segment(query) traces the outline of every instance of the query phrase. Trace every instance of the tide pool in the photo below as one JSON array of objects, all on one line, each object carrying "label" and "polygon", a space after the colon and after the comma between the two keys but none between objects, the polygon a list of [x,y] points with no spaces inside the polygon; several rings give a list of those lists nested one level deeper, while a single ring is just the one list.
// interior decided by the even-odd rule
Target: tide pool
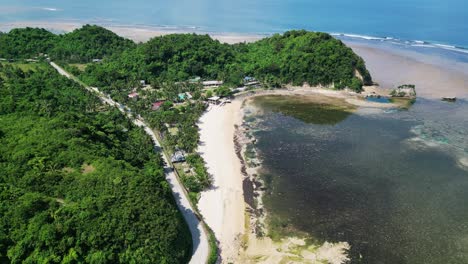
[{"label": "tide pool", "polygon": [[[468,226],[465,221],[468,217],[468,168],[461,163],[468,155],[468,119],[468,105],[465,101],[454,104],[420,99],[408,110],[384,111],[366,111],[360,108],[351,114],[347,111],[340,115],[326,107],[321,112],[316,101],[307,106],[304,98],[295,97],[266,96],[255,98],[252,105],[262,111],[250,111],[255,118],[248,116],[257,139],[256,148],[263,166],[262,175],[266,188],[264,199],[270,226],[274,232],[286,236],[307,233],[312,241],[319,244],[325,241],[350,243],[351,247],[349,254],[353,263],[468,263]],[[332,122],[322,122],[328,114]]]}]

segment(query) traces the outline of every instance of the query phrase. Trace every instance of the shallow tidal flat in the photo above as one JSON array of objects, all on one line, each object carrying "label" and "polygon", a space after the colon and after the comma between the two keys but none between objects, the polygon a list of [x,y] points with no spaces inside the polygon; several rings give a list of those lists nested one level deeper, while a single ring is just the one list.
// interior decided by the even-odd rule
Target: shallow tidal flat
[{"label": "shallow tidal flat", "polygon": [[252,99],[244,108],[244,119],[256,139],[255,150],[262,165],[260,176],[266,186],[262,200],[267,213],[267,225],[270,234],[276,239],[292,235],[307,236],[310,243],[319,245],[325,242],[348,242],[351,247],[348,253],[352,263],[468,263],[468,165],[466,161],[468,153],[468,102],[460,100],[456,103],[448,103],[436,100],[418,99],[409,110],[385,109],[378,111],[350,106],[343,101],[324,97],[316,97],[312,100],[296,96],[260,96]]}]

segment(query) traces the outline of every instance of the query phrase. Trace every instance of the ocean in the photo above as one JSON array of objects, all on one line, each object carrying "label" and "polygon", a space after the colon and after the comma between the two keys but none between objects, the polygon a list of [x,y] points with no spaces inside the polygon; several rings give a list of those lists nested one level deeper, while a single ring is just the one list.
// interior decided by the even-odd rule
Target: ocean
[{"label": "ocean", "polygon": [[257,139],[255,146],[262,164],[261,176],[265,183],[266,191],[263,197],[270,229],[275,233],[287,236],[306,233],[313,243],[320,244],[326,242],[348,242],[351,247],[349,254],[352,263],[404,263],[413,264],[468,263],[468,166],[468,129],[468,102],[448,103],[437,100],[420,99],[408,110],[393,109],[378,111],[362,108],[351,114],[327,107],[297,96],[258,96],[247,109],[246,120]]},{"label": "ocean", "polygon": [[52,0],[0,0],[0,23],[6,23],[26,21],[75,21],[88,23],[127,25],[190,29],[211,32],[257,33],[268,34],[294,29],[303,29],[370,38],[393,40],[410,41],[420,45],[449,45],[443,48],[468,48],[468,0],[402,0],[384,1],[362,0],[355,1],[341,0],[320,1],[316,0],[240,0],[236,1],[220,0],[203,0],[199,1],[177,0],[173,1],[151,0],[135,0],[131,1],[101,0],[60,1]]}]

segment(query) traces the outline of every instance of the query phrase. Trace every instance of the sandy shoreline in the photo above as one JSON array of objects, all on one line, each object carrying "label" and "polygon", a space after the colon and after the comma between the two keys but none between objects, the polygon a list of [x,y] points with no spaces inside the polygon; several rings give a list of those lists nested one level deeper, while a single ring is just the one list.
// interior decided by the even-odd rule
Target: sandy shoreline
[{"label": "sandy shoreline", "polygon": [[[223,263],[278,263],[282,261],[297,258],[309,261],[325,260],[329,263],[339,264],[344,262],[347,258],[345,251],[350,247],[347,243],[326,243],[322,245],[306,245],[304,238],[290,237],[278,242],[266,237],[257,237],[258,227],[254,225],[258,219],[262,222],[263,214],[258,215],[256,209],[262,211],[261,205],[253,208],[247,204],[245,195],[259,197],[258,193],[245,193],[246,183],[246,177],[254,178],[255,168],[245,166],[245,161],[236,154],[243,153],[248,142],[244,134],[243,117],[244,102],[257,96],[272,95],[278,95],[305,96],[313,98],[335,98],[359,106],[369,108],[385,108],[392,105],[364,101],[355,95],[342,91],[333,91],[319,88],[303,87],[291,87],[288,89],[256,91],[255,93],[247,93],[233,100],[231,104],[227,104],[223,106],[211,106],[201,118],[198,125],[200,130],[200,143],[198,151],[206,162],[208,171],[213,177],[214,183],[211,189],[202,193],[198,206],[206,222],[214,232],[219,242],[221,251],[221,258]],[[256,204],[261,204],[261,200],[256,200]]]},{"label": "sandy shoreline", "polygon": [[241,115],[239,114],[242,102],[240,100],[236,100],[224,106],[210,106],[210,108],[201,118],[198,125],[200,129],[200,143],[198,151],[205,161],[207,165],[208,173],[213,176],[213,186],[209,190],[202,192],[198,207],[206,222],[214,232],[216,237],[219,241],[222,259],[224,263],[234,262],[237,258],[241,244],[240,238],[244,233],[244,215],[245,209],[241,169],[241,163],[235,152],[234,140],[235,129],[234,124],[241,124]]},{"label": "sandy shoreline", "polygon": [[[105,24],[100,26],[102,26],[110,30],[123,37],[128,38],[136,42],[145,42],[151,39],[151,38],[170,34],[183,33],[187,33],[208,34],[213,38],[218,40],[221,42],[231,44],[242,42],[253,42],[263,38],[264,36],[260,35],[246,34],[222,33],[205,32],[194,29],[184,28],[186,29],[174,29],[161,27],[139,26],[116,25],[112,24],[106,25]],[[0,31],[6,32],[14,28],[37,27],[46,29],[56,33],[63,33],[70,32],[81,27],[84,23],[66,21],[62,22],[29,21],[28,21],[21,21],[23,22],[5,23],[0,23]]]},{"label": "sandy shoreline", "polygon": [[[246,101],[258,96],[271,95],[285,95],[309,97],[319,101],[324,96],[341,100],[355,106],[360,110],[379,111],[396,105],[370,102],[363,100],[362,96],[346,91],[335,91],[313,87],[289,87],[288,89],[270,90],[260,90],[253,93],[247,93],[233,100],[232,104],[211,107],[202,117],[199,124],[201,139],[199,150],[207,165],[209,173],[214,176],[214,188],[203,193],[199,203],[199,208],[207,223],[214,231],[220,243],[222,263],[280,263],[294,259],[312,263],[323,261],[336,264],[345,263],[347,259],[346,253],[349,248],[349,244],[345,242],[335,243],[325,243],[321,245],[306,245],[305,238],[291,237],[284,238],[280,241],[274,241],[267,237],[257,237],[258,228],[255,223],[259,219],[264,225],[264,210],[258,215],[256,211],[261,205],[261,200],[256,200],[256,204],[260,204],[258,208],[252,208],[246,202],[245,195],[249,196],[260,197],[259,193],[250,193],[241,187],[247,176],[252,180],[252,175],[257,170],[248,166],[244,167],[247,161],[236,156],[239,146],[245,147],[249,142],[248,137],[239,134],[245,134],[245,126],[242,125]],[[244,154],[245,148],[242,148],[240,153]]]}]

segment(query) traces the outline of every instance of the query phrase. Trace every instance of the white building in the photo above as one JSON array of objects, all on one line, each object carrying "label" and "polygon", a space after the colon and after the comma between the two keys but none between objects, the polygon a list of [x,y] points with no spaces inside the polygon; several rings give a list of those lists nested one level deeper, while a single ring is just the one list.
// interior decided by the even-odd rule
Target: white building
[{"label": "white building", "polygon": [[207,88],[214,87],[212,88],[220,87],[218,86],[223,85],[223,81],[219,81],[214,80],[210,81],[206,81],[202,82],[202,85]]}]

